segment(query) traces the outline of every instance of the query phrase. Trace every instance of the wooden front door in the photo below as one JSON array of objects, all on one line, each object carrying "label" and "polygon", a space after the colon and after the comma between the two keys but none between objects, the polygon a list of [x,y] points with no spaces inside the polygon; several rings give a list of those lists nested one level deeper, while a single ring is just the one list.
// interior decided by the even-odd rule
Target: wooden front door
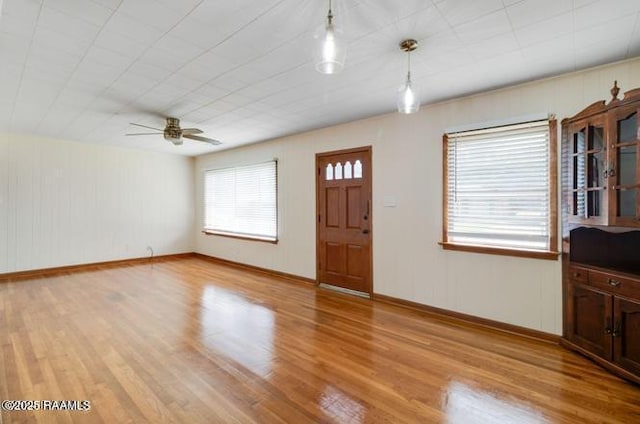
[{"label": "wooden front door", "polygon": [[370,294],[372,293],[372,250],[371,181],[372,177],[371,160],[371,147],[316,154],[317,229],[317,278],[318,282]]}]

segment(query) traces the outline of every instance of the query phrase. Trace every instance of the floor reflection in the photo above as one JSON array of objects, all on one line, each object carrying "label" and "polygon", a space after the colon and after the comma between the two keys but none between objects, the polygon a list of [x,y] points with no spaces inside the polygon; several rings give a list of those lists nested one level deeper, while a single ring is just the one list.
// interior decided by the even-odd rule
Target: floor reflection
[{"label": "floor reflection", "polygon": [[366,408],[357,401],[347,395],[343,392],[332,386],[326,386],[319,400],[319,406],[326,415],[343,420],[344,420],[348,417],[348,423],[360,423],[365,422],[366,414]]},{"label": "floor reflection", "polygon": [[500,399],[491,393],[473,388],[463,383],[454,381],[450,383],[447,390],[443,396],[443,405],[447,423],[481,424],[488,423],[495,423],[540,424],[548,422],[541,413],[517,402]]},{"label": "floor reflection", "polygon": [[202,291],[200,317],[200,341],[208,348],[213,349],[238,363],[257,375],[264,378],[272,372],[274,332],[274,312],[260,305],[253,303],[231,291],[218,287],[208,286]]}]

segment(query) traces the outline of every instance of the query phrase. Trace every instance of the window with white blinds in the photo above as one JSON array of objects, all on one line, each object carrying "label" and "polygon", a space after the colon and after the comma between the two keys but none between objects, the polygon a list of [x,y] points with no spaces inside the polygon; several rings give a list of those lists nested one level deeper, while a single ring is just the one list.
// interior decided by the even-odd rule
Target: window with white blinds
[{"label": "window with white blinds", "polygon": [[242,237],[270,241],[277,241],[277,161],[272,161],[264,163],[221,169],[206,170],[204,174],[204,231],[209,233]]},{"label": "window with white blinds", "polygon": [[555,162],[555,151],[550,146],[550,121],[546,120],[479,130],[447,134],[445,138],[446,167],[445,172],[445,243],[509,249],[548,252],[557,248],[551,244],[555,238],[552,208],[555,208],[555,189],[551,189],[552,166]]}]

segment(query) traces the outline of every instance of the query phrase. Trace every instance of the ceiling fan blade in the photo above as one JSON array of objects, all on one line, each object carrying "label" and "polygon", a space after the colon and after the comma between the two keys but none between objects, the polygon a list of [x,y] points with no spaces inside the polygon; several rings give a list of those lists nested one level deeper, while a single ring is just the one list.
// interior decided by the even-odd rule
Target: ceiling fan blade
[{"label": "ceiling fan blade", "polygon": [[164,134],[161,132],[157,132],[159,133],[128,133],[124,135],[129,136],[147,135],[160,135]]},{"label": "ceiling fan blade", "polygon": [[130,123],[130,125],[141,127],[154,130],[163,132],[164,130],[165,129],[160,129],[143,125],[134,123]]},{"label": "ceiling fan blade", "polygon": [[199,134],[203,133],[203,131],[199,129],[195,128],[183,128],[182,130],[183,134]]},{"label": "ceiling fan blade", "polygon": [[214,145],[219,145],[223,143],[218,140],[217,140],[205,137],[195,135],[187,134],[183,134],[183,138],[186,138],[194,140],[208,143]]}]

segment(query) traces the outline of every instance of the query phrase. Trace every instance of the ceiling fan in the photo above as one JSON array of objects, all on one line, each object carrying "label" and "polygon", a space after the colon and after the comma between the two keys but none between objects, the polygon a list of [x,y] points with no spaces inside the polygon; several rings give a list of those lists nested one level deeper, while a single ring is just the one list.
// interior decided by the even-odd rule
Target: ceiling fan
[{"label": "ceiling fan", "polygon": [[133,123],[129,123],[132,125],[157,131],[153,133],[127,133],[126,136],[151,135],[158,135],[162,134],[165,139],[171,142],[175,145],[183,145],[183,138],[204,142],[214,145],[223,144],[218,140],[196,135],[204,132],[202,130],[195,128],[181,128],[179,119],[171,117],[166,117],[166,125],[164,129],[155,128],[144,125]]}]

